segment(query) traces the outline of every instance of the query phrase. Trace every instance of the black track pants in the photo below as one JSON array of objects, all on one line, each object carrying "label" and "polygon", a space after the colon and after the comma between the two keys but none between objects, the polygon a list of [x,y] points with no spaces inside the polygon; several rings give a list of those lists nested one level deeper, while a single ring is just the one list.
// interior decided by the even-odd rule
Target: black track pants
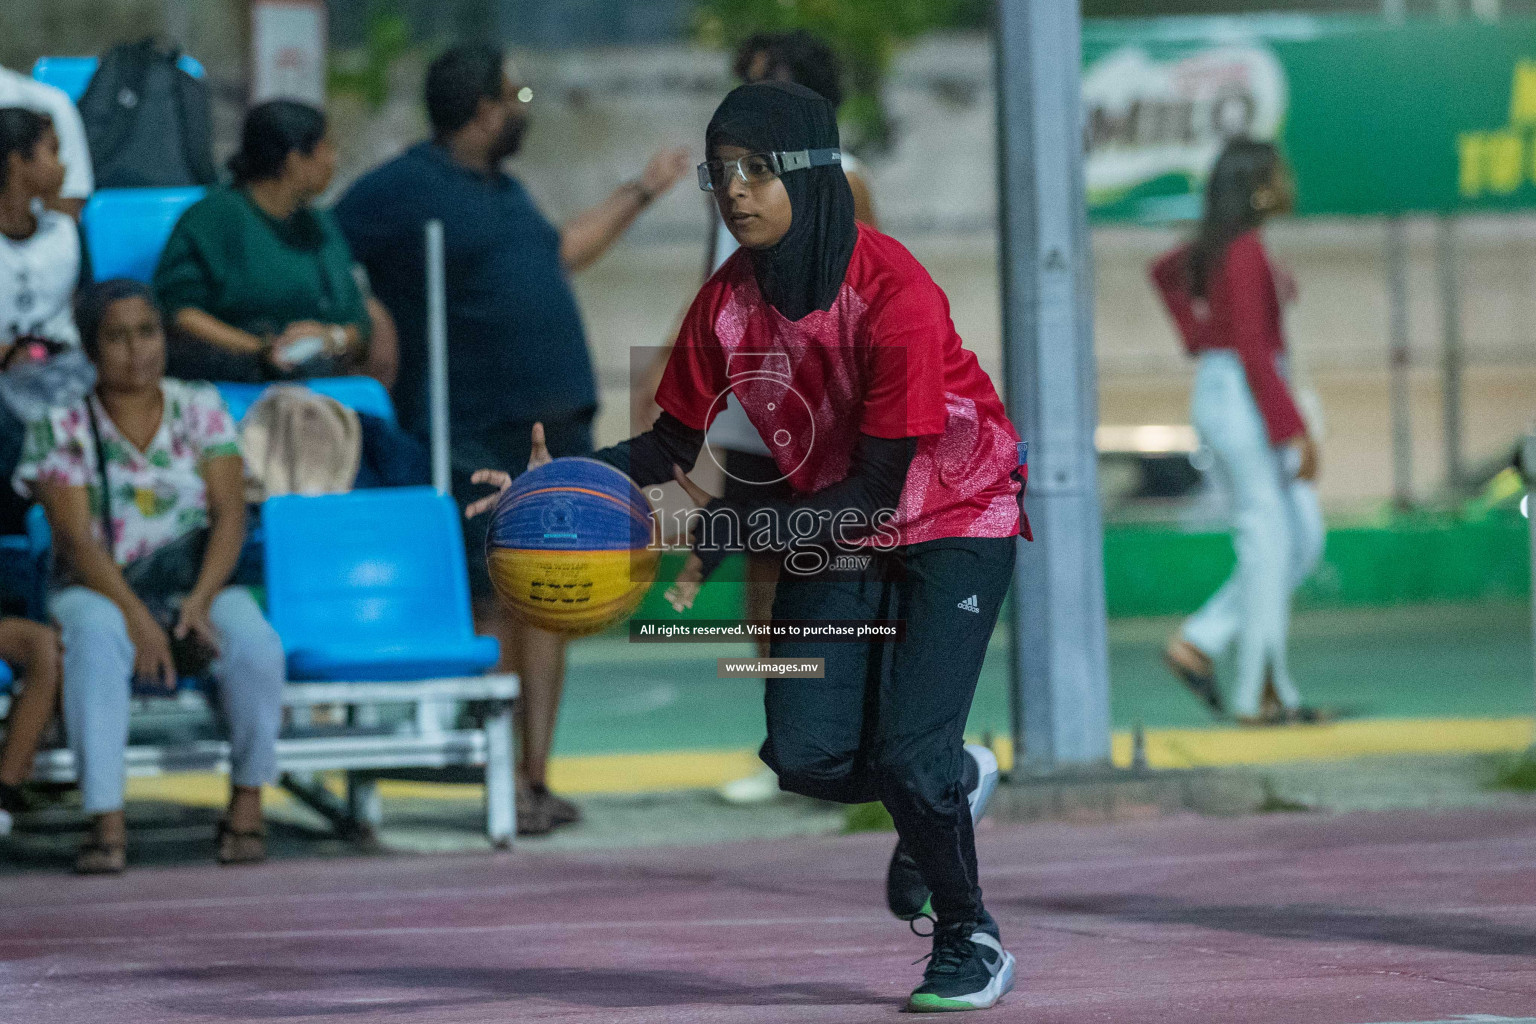
[{"label": "black track pants", "polygon": [[825,679],[769,679],[765,696],[768,737],[760,754],[788,791],[842,803],[883,802],[933,893],[933,906],[941,924],[975,919],[982,905],[964,778],[963,734],[986,649],[1014,568],[1015,539],[951,538],[916,544],[875,555],[866,571],[805,577],[783,572],[772,612],[775,620],[904,619],[905,639],[895,643],[845,643],[816,640],[773,642],[772,657],[825,658]]}]

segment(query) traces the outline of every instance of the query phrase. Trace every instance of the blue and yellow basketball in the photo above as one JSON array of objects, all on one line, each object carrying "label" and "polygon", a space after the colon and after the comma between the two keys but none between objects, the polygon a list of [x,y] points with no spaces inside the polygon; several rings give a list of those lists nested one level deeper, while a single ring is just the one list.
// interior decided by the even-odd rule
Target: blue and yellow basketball
[{"label": "blue and yellow basketball", "polygon": [[597,632],[634,611],[654,577],[660,548],[652,543],[654,526],[650,503],[625,474],[606,463],[587,458],[561,458],[520,475],[499,498],[488,533],[487,554],[490,578],[502,599],[518,616],[541,628],[573,636]]}]

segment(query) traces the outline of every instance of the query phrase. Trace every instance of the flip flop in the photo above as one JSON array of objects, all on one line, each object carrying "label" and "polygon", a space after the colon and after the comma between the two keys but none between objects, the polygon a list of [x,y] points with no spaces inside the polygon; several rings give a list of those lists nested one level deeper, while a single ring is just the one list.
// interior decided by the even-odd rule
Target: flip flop
[{"label": "flip flop", "polygon": [[265,830],[260,828],[253,830],[235,830],[226,819],[220,819],[216,831],[217,852],[216,857],[218,864],[230,866],[261,863],[266,859]]},{"label": "flip flop", "polygon": [[1164,647],[1163,658],[1165,665],[1208,709],[1216,718],[1224,717],[1226,712],[1223,700],[1214,673],[1209,671],[1203,672],[1175,656],[1176,645],[1188,641],[1172,641]]},{"label": "flip flop", "polygon": [[74,864],[75,874],[86,875],[115,875],[122,874],[126,867],[126,846],[122,844],[108,844],[92,838],[80,846]]}]

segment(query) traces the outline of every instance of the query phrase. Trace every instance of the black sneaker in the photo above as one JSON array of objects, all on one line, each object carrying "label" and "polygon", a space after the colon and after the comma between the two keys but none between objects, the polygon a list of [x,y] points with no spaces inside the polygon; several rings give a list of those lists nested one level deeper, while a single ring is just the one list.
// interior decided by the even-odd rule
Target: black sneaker
[{"label": "black sneaker", "polygon": [[24,813],[30,809],[28,800],[25,792],[21,787],[0,783],[0,809],[15,815]]},{"label": "black sneaker", "polygon": [[898,840],[889,864],[886,882],[887,903],[891,913],[901,920],[914,921],[922,917],[934,918],[931,907],[931,894],[915,862],[907,852],[902,842]]},{"label": "black sneaker", "polygon": [[[930,903],[931,893],[915,863],[899,839],[889,864],[886,884],[888,907],[899,920],[913,921],[922,917],[934,918]],[[967,794],[973,825],[980,820],[998,783],[999,771],[997,760],[990,750],[984,746],[968,744],[963,749],[973,761],[977,772],[977,781]]]},{"label": "black sneaker", "polygon": [[1004,950],[996,933],[996,927],[989,918],[985,921],[936,929],[923,982],[910,996],[906,1009],[913,1012],[940,1012],[991,1008],[1014,986],[1015,958]]},{"label": "black sneaker", "polygon": [[0,783],[0,836],[9,835],[13,829],[13,822],[15,816],[26,812],[29,808],[25,794],[20,788]]}]

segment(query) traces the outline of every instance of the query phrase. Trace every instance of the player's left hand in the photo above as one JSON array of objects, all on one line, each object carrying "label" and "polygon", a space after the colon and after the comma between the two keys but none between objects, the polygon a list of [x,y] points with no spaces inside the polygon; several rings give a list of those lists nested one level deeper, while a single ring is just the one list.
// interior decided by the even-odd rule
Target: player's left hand
[{"label": "player's left hand", "polygon": [[692,481],[680,467],[674,464],[674,478],[697,508],[704,508],[710,501],[714,500],[714,496]]},{"label": "player's left hand", "polygon": [[665,598],[678,613],[685,612],[691,608],[703,582],[703,563],[697,554],[690,552],[683,568],[674,584],[665,593]]},{"label": "player's left hand", "polygon": [[[704,580],[703,563],[696,553],[690,552],[682,570],[673,585],[663,595],[676,611],[681,613],[691,608]],[[674,465],[674,478],[697,508],[703,508],[714,500],[714,496],[692,481],[679,466]]]}]

